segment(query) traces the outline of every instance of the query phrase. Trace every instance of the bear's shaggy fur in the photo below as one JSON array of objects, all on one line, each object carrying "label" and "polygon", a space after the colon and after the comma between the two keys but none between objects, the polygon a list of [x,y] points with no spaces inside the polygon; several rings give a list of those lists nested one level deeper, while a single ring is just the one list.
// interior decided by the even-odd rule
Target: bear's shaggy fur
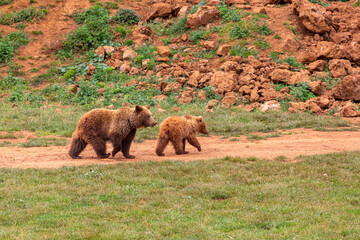
[{"label": "bear's shaggy fur", "polygon": [[69,153],[70,157],[77,159],[81,158],[79,155],[88,144],[92,145],[96,153],[99,158],[106,158],[110,156],[110,153],[106,153],[106,141],[109,140],[112,142],[113,146],[112,156],[114,157],[120,150],[126,158],[135,158],[135,156],[129,154],[130,146],[135,136],[137,128],[144,127],[154,127],[157,123],[153,118],[151,113],[148,108],[137,105],[135,108],[122,107],[117,110],[99,109],[95,109],[82,116],[79,121],[77,127],[72,136],[72,141]]},{"label": "bear's shaggy fur", "polygon": [[196,137],[196,133],[199,132],[205,134],[209,133],[208,132],[202,117],[197,117],[189,115],[181,116],[172,116],[164,120],[160,126],[160,130],[157,143],[156,150],[156,154],[159,156],[164,156],[163,151],[167,145],[169,141],[173,144],[176,154],[186,154],[189,153],[185,151],[185,140],[186,140],[200,151],[201,151],[201,146]]}]

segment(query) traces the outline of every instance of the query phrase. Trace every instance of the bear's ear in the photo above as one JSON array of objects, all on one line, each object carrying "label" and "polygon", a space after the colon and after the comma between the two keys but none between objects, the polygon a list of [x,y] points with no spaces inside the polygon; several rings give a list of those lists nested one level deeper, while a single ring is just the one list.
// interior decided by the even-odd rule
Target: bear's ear
[{"label": "bear's ear", "polygon": [[204,121],[203,120],[202,116],[198,116],[200,117],[197,117],[197,121],[200,122]]},{"label": "bear's ear", "polygon": [[136,104],[135,111],[137,113],[139,113],[143,110],[141,106],[137,105]]},{"label": "bear's ear", "polygon": [[150,109],[151,106],[149,104],[145,106],[147,109]]}]

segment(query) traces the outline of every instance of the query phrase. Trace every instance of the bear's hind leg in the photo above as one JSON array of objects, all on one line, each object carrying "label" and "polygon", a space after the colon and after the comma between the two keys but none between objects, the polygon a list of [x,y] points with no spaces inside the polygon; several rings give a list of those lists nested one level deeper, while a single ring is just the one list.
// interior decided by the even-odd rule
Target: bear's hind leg
[{"label": "bear's hind leg", "polygon": [[69,153],[68,153],[71,158],[76,159],[80,159],[83,157],[78,156],[84,149],[87,145],[87,143],[83,140],[79,138],[73,138],[71,144],[70,148]]},{"label": "bear's hind leg", "polygon": [[183,139],[183,150],[184,154],[188,154],[190,152],[185,151],[186,141],[186,139]]},{"label": "bear's hind leg", "polygon": [[100,158],[108,158],[110,155],[110,153],[106,153],[106,143],[105,139],[101,138],[97,138],[93,140],[90,143],[93,147],[96,152],[97,156]]},{"label": "bear's hind leg", "polygon": [[155,151],[158,156],[164,156],[163,150],[164,150],[167,145],[169,141],[169,137],[165,135],[166,136],[159,136],[158,139],[156,147],[156,150]]}]

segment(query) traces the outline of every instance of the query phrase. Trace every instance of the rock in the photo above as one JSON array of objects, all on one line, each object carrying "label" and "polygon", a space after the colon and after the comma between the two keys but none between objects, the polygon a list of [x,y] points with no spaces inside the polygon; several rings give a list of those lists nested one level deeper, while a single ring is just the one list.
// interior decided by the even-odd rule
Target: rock
[{"label": "rock", "polygon": [[123,59],[126,60],[131,60],[135,59],[138,55],[134,50],[130,49],[131,50],[125,50],[123,54]]},{"label": "rock", "polygon": [[209,6],[215,6],[220,4],[222,2],[219,0],[206,0],[206,5]]},{"label": "rock", "polygon": [[320,114],[322,113],[322,109],[314,102],[310,102],[310,111],[315,114]]},{"label": "rock", "polygon": [[197,9],[199,10],[193,14],[189,14],[187,17],[187,21],[185,27],[191,28],[194,29],[202,25],[205,25],[212,21],[217,19],[220,17],[220,13],[215,6],[202,6]]},{"label": "rock", "polygon": [[360,65],[360,44],[356,42],[351,42],[349,46],[346,49],[347,55],[348,53],[348,58],[353,61],[357,64]]},{"label": "rock", "polygon": [[330,28],[326,21],[325,15],[326,9],[322,6],[311,3],[307,0],[292,0],[294,11],[299,17],[301,22],[307,30],[308,30],[314,33],[318,33],[320,34],[331,31],[330,30]]},{"label": "rock", "polygon": [[168,57],[170,56],[172,52],[170,48],[167,46],[161,46],[157,47],[158,52],[160,56],[164,57]]},{"label": "rock", "polygon": [[108,55],[116,50],[116,48],[111,46],[101,46],[95,50],[94,53],[98,55],[99,56],[103,56],[105,60],[106,57],[107,58]]},{"label": "rock", "polygon": [[252,55],[251,55],[249,56],[248,56],[247,60],[250,65],[255,69],[257,69],[261,68],[263,64]]},{"label": "rock", "polygon": [[237,100],[237,98],[234,92],[228,92],[228,94],[227,92],[222,100],[222,106],[223,104],[226,108],[230,108],[231,106],[236,104]]},{"label": "rock", "polygon": [[222,68],[225,72],[229,72],[234,71],[239,74],[242,72],[242,68],[241,68],[240,64],[236,63],[238,62],[232,61],[227,61],[223,63],[220,67],[221,70]]},{"label": "rock", "polygon": [[251,92],[251,90],[249,86],[245,85],[241,87],[240,86],[239,93],[241,93],[243,95],[249,95]]},{"label": "rock", "polygon": [[200,43],[201,46],[209,50],[215,49],[216,46],[216,42],[214,41],[203,41],[203,39]]},{"label": "rock", "polygon": [[189,6],[182,6],[178,12],[177,15],[177,17],[181,18],[186,16],[187,11],[189,10]]},{"label": "rock", "polygon": [[296,72],[295,73],[294,72],[290,78],[289,80],[288,78],[287,84],[294,85],[298,84],[296,83],[304,82],[308,82],[310,85],[311,80],[309,76],[307,74],[300,72]]},{"label": "rock", "polygon": [[181,36],[181,40],[184,42],[188,41],[188,37],[186,33],[185,33]]},{"label": "rock", "polygon": [[94,65],[90,64],[89,63],[87,74],[89,76],[93,75],[96,71],[96,69]]},{"label": "rock", "polygon": [[288,39],[285,39],[283,46],[282,44],[282,49],[286,51],[286,52],[293,53],[297,52],[298,48],[299,50],[300,45],[295,39],[291,38],[286,38]]},{"label": "rock", "polygon": [[184,104],[188,104],[192,102],[193,98],[193,91],[189,90],[182,90],[178,96],[177,97],[178,103]]},{"label": "rock", "polygon": [[349,101],[341,108],[340,112],[341,116],[346,117],[356,117],[357,115],[357,111],[354,105],[351,101]]},{"label": "rock", "polygon": [[276,83],[280,82],[287,83],[289,83],[288,82],[290,78],[294,73],[288,70],[284,69],[276,69],[270,73],[269,76],[272,81]]},{"label": "rock", "polygon": [[[274,100],[276,99],[278,95],[277,91],[273,88],[269,88],[269,89],[264,90],[262,94],[263,98],[263,101],[269,101]],[[281,89],[282,90],[285,88]]]},{"label": "rock", "polygon": [[130,63],[128,62],[124,62],[120,67],[120,72],[130,72],[131,68]]},{"label": "rock", "polygon": [[232,45],[230,44],[224,44],[220,46],[219,47],[216,53],[218,54],[216,55],[225,56],[226,56],[232,47]]},{"label": "rock", "polygon": [[344,47],[341,45],[336,44],[332,42],[325,41],[321,41],[317,43],[316,47],[311,49],[312,52],[318,57],[316,58],[335,59],[333,58],[339,59],[343,58],[346,56],[346,52]]},{"label": "rock", "polygon": [[311,93],[312,92],[317,95],[322,95],[324,91],[323,88],[323,86],[321,80],[317,80],[319,81],[308,81],[306,82],[310,85],[311,89]]},{"label": "rock", "polygon": [[164,3],[155,3],[151,5],[151,8],[147,17],[147,21],[150,20],[154,19],[158,17],[165,18],[163,17],[168,17],[172,12],[173,9],[172,8],[170,4]]},{"label": "rock", "polygon": [[181,111],[181,108],[177,106],[174,106],[173,111],[175,112],[177,112]]},{"label": "rock", "polygon": [[347,100],[360,101],[360,90],[359,92],[360,86],[360,75],[349,75],[345,77],[344,77],[342,81],[333,89],[333,94],[336,99],[343,100]]},{"label": "rock", "polygon": [[307,70],[311,72],[318,71],[324,71],[325,68],[327,64],[328,63],[324,60],[319,60],[315,61],[310,64],[306,67]]},{"label": "rock", "polygon": [[235,90],[235,87],[237,82],[236,80],[237,74],[233,72],[230,72],[226,73],[221,71],[216,71],[218,72],[215,72],[210,81],[210,85],[215,87],[218,92],[221,93],[230,92]]},{"label": "rock", "polygon": [[329,69],[331,73],[332,77],[337,78],[343,77],[347,75],[347,72],[351,74],[352,72],[351,62],[349,60],[339,59],[333,59],[329,61]]},{"label": "rock", "polygon": [[133,43],[135,46],[139,46],[147,44],[147,43],[152,41],[153,36],[153,32],[150,26],[145,26],[139,25],[132,31],[133,39]]},{"label": "rock", "polygon": [[197,97],[199,101],[206,101],[207,99],[206,92],[203,90],[202,90],[197,93]]},{"label": "rock", "polygon": [[152,99],[159,101],[162,101],[167,100],[165,99],[169,97],[167,95],[157,95],[159,96],[154,96]]},{"label": "rock", "polygon": [[259,109],[262,112],[277,111],[281,111],[281,107],[279,102],[274,100],[270,101],[263,102],[265,103],[261,105]]},{"label": "rock", "polygon": [[162,91],[165,93],[176,92],[182,87],[180,83],[176,82],[170,82],[172,83],[167,84],[165,88]]},{"label": "rock", "polygon": [[307,50],[303,52],[300,58],[300,61],[303,63],[310,63],[315,61],[316,59],[317,61],[318,55],[312,50],[307,49]]},{"label": "rock", "polygon": [[190,77],[188,83],[188,85],[193,87],[197,87],[200,79],[201,79],[202,75],[199,71],[194,71],[192,75]]},{"label": "rock", "polygon": [[252,90],[250,94],[250,100],[252,103],[257,102],[259,101],[260,97],[258,93],[258,89],[256,88],[252,89]]},{"label": "rock", "polygon": [[213,109],[217,104],[218,106],[219,101],[215,99],[213,99],[209,101],[206,107],[206,109]]}]

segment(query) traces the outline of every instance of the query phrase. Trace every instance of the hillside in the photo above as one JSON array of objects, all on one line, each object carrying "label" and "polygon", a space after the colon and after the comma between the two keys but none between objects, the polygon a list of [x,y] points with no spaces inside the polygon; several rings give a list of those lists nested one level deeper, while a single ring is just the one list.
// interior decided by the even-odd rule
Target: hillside
[{"label": "hillside", "polygon": [[359,89],[360,40],[359,17],[360,9],[357,1],[319,1],[297,0],[278,1],[266,0],[262,1],[230,0],[223,2],[215,0],[205,1],[191,0],[139,1],[41,1],[21,1],[1,0],[0,5],[0,23],[2,27],[0,50],[1,54],[1,101],[42,105],[61,101],[63,105],[72,104],[117,107],[126,103],[154,105],[164,100],[172,104],[188,104],[195,101],[210,101],[205,110],[211,112],[218,103],[226,107],[236,106],[247,111],[258,109],[262,111],[275,110],[356,117],[360,115],[359,108],[360,94]]}]

